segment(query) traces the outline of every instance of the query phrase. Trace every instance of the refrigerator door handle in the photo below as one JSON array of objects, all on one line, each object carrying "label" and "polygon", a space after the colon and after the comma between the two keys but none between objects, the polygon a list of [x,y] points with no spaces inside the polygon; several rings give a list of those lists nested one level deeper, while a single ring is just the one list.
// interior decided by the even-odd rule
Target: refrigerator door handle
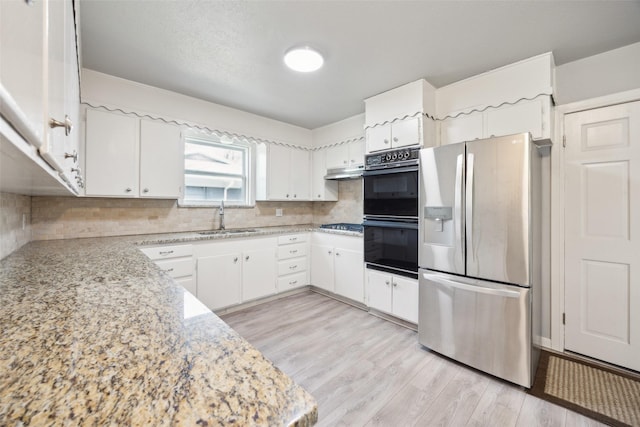
[{"label": "refrigerator door handle", "polygon": [[451,280],[444,278],[437,274],[423,273],[423,278],[440,285],[472,292],[504,297],[509,298],[520,298],[521,294],[518,290],[498,289],[485,287],[477,285],[471,285]]},{"label": "refrigerator door handle", "polygon": [[457,156],[455,181],[454,208],[454,227],[455,239],[459,244],[460,251],[456,251],[456,260],[459,261],[459,265],[463,265],[464,243],[462,229],[462,198],[463,184],[462,180],[463,170],[463,153]]},{"label": "refrigerator door handle", "polygon": [[[475,254],[473,242],[473,199],[474,167],[474,154],[468,152],[467,156],[466,193],[465,201],[466,203],[466,220],[465,222],[468,239],[467,251],[467,257],[471,252],[471,255],[475,261]],[[468,261],[466,265],[469,265]]]}]

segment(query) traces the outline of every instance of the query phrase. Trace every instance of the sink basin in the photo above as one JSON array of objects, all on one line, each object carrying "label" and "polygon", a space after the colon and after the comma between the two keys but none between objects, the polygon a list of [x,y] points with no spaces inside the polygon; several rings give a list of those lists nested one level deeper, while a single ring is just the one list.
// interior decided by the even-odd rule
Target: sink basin
[{"label": "sink basin", "polygon": [[198,234],[203,235],[223,235],[234,234],[253,233],[259,231],[255,229],[231,229],[229,230],[215,230],[200,232],[198,232]]}]

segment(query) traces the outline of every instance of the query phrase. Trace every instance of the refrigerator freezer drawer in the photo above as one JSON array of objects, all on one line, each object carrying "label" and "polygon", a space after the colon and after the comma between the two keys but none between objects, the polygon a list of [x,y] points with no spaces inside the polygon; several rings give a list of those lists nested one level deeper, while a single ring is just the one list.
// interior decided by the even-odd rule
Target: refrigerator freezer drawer
[{"label": "refrigerator freezer drawer", "polygon": [[430,349],[470,366],[525,387],[530,387],[533,380],[531,334],[531,289],[512,286],[420,270],[419,289],[419,342]]}]

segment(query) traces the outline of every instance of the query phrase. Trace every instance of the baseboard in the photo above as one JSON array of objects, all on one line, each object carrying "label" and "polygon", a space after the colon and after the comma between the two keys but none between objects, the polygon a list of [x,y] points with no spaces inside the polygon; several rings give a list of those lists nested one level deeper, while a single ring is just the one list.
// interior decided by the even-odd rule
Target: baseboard
[{"label": "baseboard", "polygon": [[364,304],[350,299],[336,294],[321,288],[311,285],[309,286],[310,290],[317,293],[331,298],[365,311],[368,311],[368,307]]},{"label": "baseboard", "polygon": [[220,316],[232,313],[251,307],[273,301],[282,298],[300,293],[308,292],[312,286],[308,285],[302,287],[283,292],[273,295],[261,298],[236,305],[213,311],[216,315]]}]

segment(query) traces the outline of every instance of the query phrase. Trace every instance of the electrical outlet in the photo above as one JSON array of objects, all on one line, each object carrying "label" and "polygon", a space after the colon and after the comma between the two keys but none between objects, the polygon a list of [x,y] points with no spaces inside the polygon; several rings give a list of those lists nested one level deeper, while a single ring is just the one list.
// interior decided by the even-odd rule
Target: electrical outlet
[{"label": "electrical outlet", "polygon": [[283,209],[281,208],[276,208],[276,211],[275,216],[278,217],[282,217],[283,215]]}]

